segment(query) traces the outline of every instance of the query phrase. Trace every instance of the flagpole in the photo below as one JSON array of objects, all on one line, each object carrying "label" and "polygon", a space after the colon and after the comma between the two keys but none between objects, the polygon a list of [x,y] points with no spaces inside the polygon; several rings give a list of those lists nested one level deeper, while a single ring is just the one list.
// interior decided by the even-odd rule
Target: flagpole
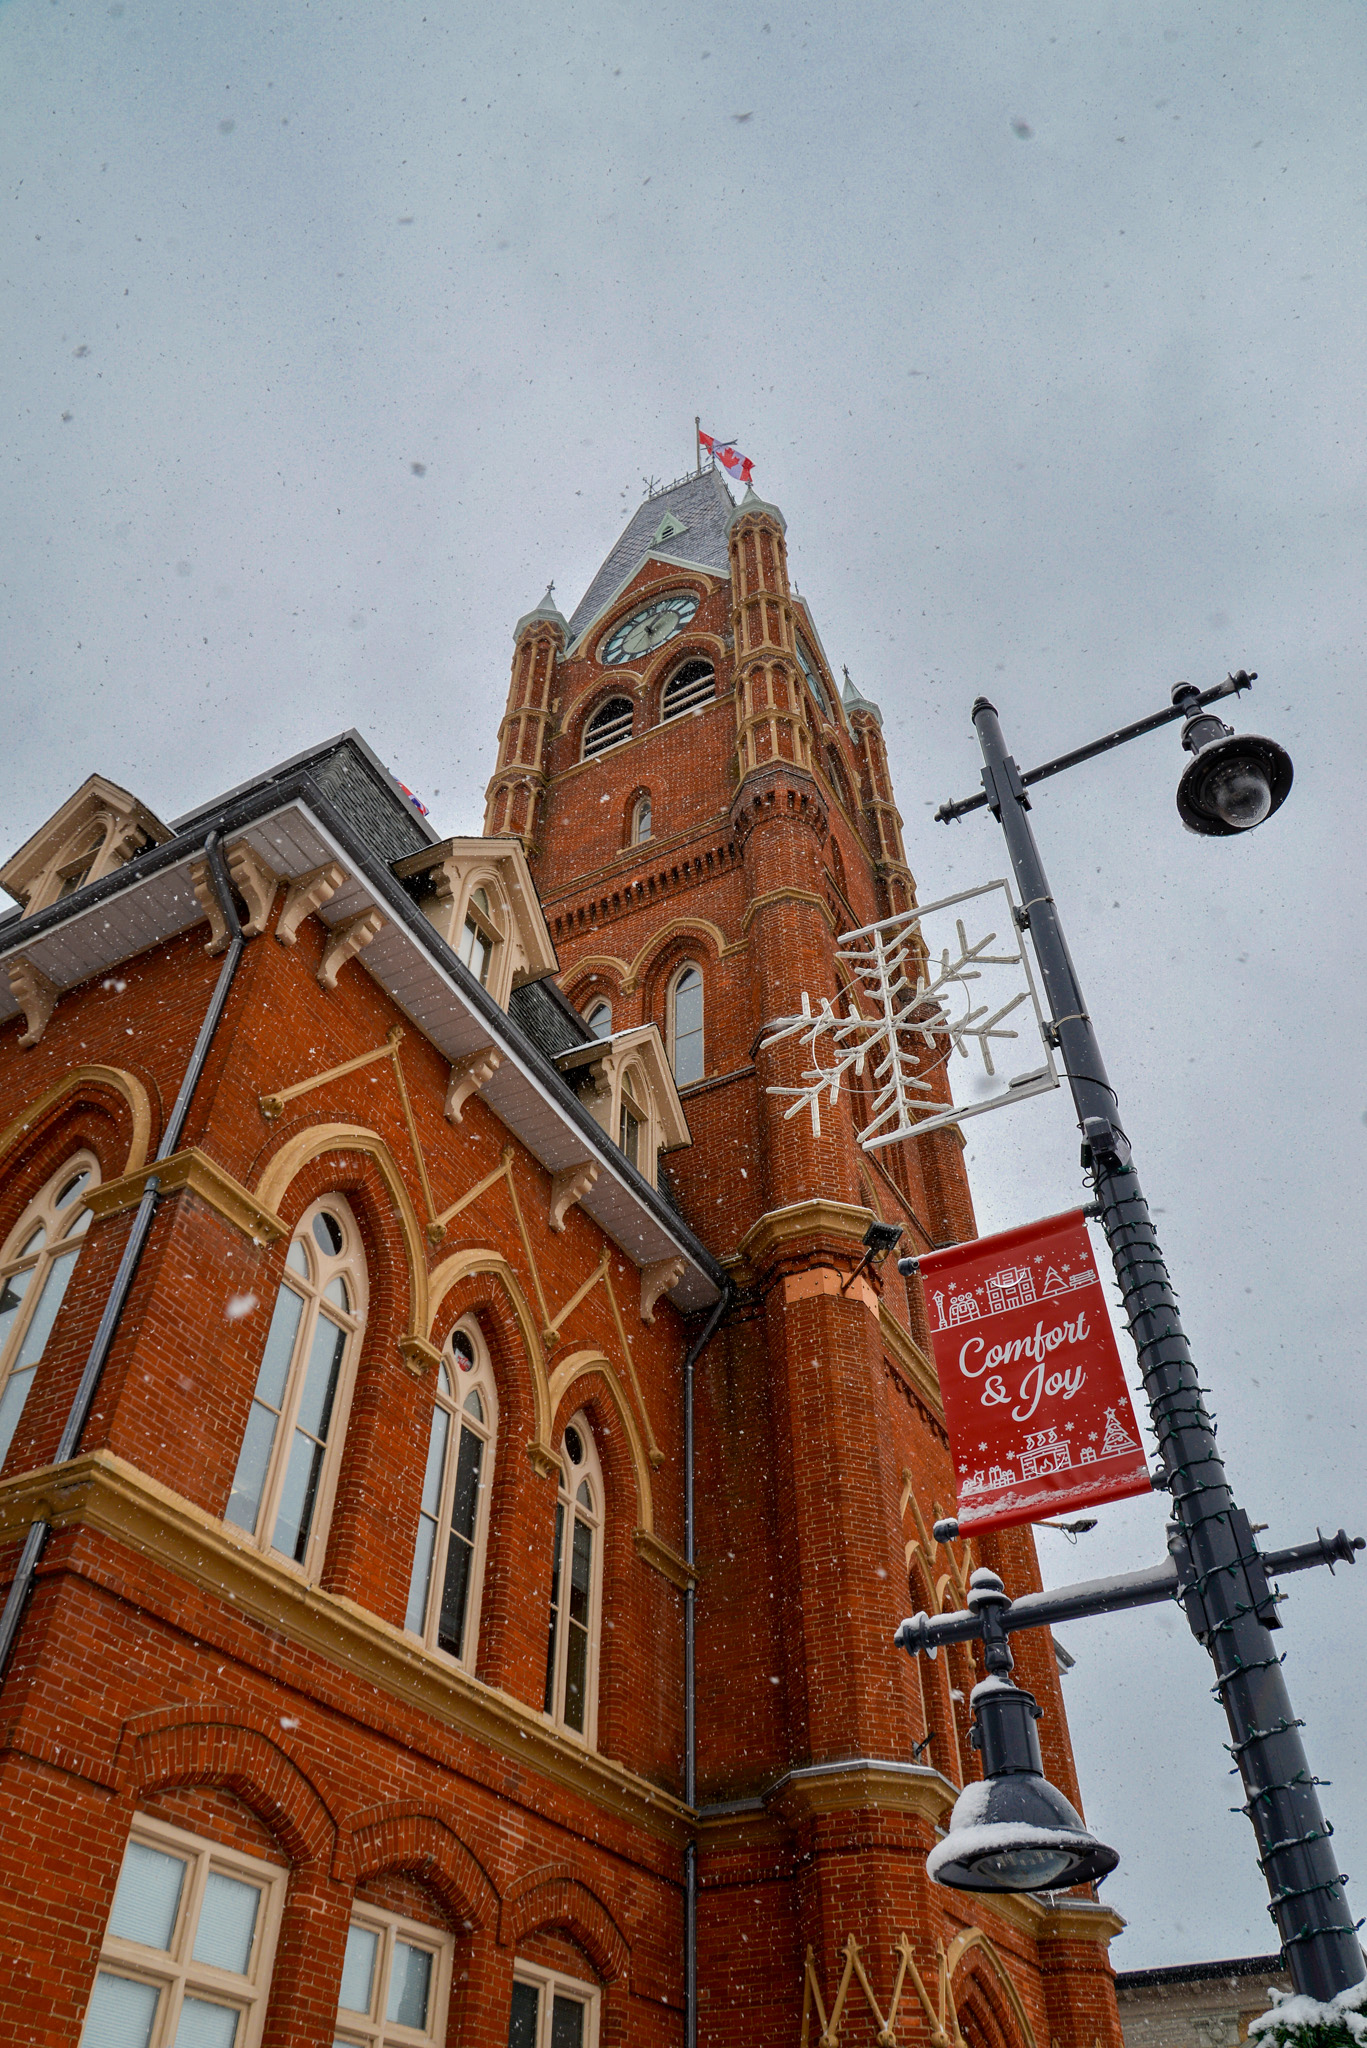
[{"label": "flagpole", "polygon": [[700,478],[702,473],[701,464],[701,449],[700,416],[695,416],[695,451],[696,473]]}]

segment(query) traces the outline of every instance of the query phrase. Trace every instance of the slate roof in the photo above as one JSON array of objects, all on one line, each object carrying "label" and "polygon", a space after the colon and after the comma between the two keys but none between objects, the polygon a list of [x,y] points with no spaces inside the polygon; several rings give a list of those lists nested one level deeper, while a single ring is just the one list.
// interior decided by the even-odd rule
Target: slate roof
[{"label": "slate roof", "polygon": [[735,506],[720,471],[709,470],[689,477],[646,500],[638,508],[579,603],[570,619],[569,642],[571,646],[633,575],[652,548],[655,534],[668,512],[688,530],[660,543],[656,551],[724,576],[730,575],[726,525]]}]

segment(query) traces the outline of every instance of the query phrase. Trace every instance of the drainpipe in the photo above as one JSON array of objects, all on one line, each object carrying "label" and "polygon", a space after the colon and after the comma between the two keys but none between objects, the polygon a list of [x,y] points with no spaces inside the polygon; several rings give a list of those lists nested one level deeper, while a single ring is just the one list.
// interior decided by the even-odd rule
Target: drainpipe
[{"label": "drainpipe", "polygon": [[[696,1806],[695,1587],[693,1570],[695,1555],[694,1464],[694,1367],[732,1304],[735,1287],[726,1279],[719,1299],[684,1360],[685,1559],[690,1569],[684,1595],[684,1675],[685,1743],[684,1799],[690,1810]],[[697,1838],[690,1838],[685,1849],[685,2048],[697,2048],[698,2027],[697,1972]]]},{"label": "drainpipe", "polygon": [[[52,1463],[59,1465],[73,1458],[92,1408],[103,1370],[150,1231],[160,1194],[156,1173],[148,1178]],[[231,940],[182,1083],[154,1158],[158,1164],[177,1151],[194,1092],[200,1080],[245,942],[221,853],[218,832],[209,834],[204,850],[211,878]],[[50,1530],[45,1519],[30,1524],[0,1621],[0,1682],[4,1674]]]}]

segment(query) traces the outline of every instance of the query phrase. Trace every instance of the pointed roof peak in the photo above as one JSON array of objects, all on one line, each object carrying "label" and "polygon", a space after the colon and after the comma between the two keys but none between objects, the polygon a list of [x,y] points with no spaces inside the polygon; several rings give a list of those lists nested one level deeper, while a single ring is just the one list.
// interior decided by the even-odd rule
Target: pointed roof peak
[{"label": "pointed roof peak", "polygon": [[639,504],[572,614],[567,634],[573,646],[654,551],[722,577],[730,576],[726,523],[734,503],[719,470],[703,469],[651,493]]},{"label": "pointed roof peak", "polygon": [[767,513],[776,520],[782,530],[786,535],[786,520],[780,509],[772,503],[761,498],[755,491],[753,485],[749,483],[744,497],[731,513],[727,523],[729,532],[730,528],[741,516],[752,513]]},{"label": "pointed roof peak", "polygon": [[842,700],[847,710],[852,711],[859,710],[868,711],[882,728],[882,711],[877,704],[863,695],[853,683],[847,665],[842,665],[844,684]]},{"label": "pointed roof peak", "polygon": [[515,640],[520,638],[525,628],[542,621],[558,625],[563,633],[568,636],[568,623],[554,602],[555,581],[551,580],[539,605],[519,619],[515,628]]}]

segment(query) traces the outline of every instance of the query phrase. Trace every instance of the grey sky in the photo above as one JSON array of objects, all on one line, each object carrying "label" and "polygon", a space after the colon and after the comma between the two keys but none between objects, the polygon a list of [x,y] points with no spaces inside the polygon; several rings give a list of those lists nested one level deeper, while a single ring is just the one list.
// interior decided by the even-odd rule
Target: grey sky
[{"label": "grey sky", "polygon": [[[165,5],[163,0],[0,0],[7,413],[1,432],[10,850],[96,767],[168,815],[353,722],[450,831],[478,829],[515,622],[553,576],[568,611],[652,474],[668,480],[692,462],[692,420],[737,439],[788,518],[792,565],[831,653],[884,708],[912,864],[927,896],[1003,872],[991,821],[932,826],[932,804],[976,785],[968,704],[986,687],[1025,766],[1241,665],[1261,674],[1237,716],[1292,748],[1297,784],[1284,814],[1245,843],[1196,841],[1175,820],[1175,738],[1158,736],[1042,790],[1035,816],[1243,1500],[1279,1543],[1367,1518],[1359,1309],[1364,1155],[1360,637],[1363,531],[1364,16],[1357,5],[979,4],[556,6]],[[1067,1630],[1078,1664],[1066,1685],[1091,1820],[1124,1856],[1106,1892],[1132,1923],[1113,1951],[1118,1968],[1267,1949],[1274,1939],[1201,1654],[1166,1610]],[[1361,1908],[1367,1909],[1367,1792],[1359,1769],[1364,1573],[1288,1581],[1287,1671]],[[1080,1192],[1069,1112],[1055,1097],[972,1126],[970,1149],[985,1230],[1070,1205]],[[1111,1508],[1077,1548],[1040,1536],[1050,1576],[1138,1566],[1162,1554],[1158,1499]]]}]

